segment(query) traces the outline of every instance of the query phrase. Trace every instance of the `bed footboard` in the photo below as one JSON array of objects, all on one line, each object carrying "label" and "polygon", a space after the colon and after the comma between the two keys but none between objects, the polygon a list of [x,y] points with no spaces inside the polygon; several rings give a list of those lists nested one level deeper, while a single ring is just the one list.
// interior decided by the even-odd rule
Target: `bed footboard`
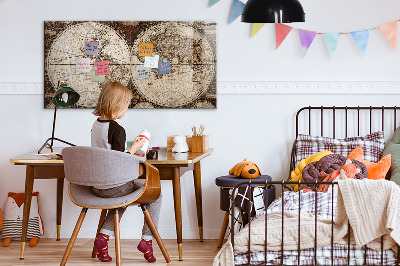
[{"label": "bed footboard", "polygon": [[[363,254],[363,258],[360,262],[360,256],[357,257],[357,263],[353,264],[354,258],[356,252],[350,241],[350,224],[348,224],[348,229],[346,239],[346,244],[341,246],[342,250],[339,256],[334,241],[334,225],[335,195],[334,191],[338,188],[338,182],[320,182],[284,181],[254,181],[250,180],[239,184],[232,191],[233,196],[238,188],[245,186],[263,188],[268,199],[268,187],[274,184],[277,188],[280,186],[282,190],[281,197],[276,199],[274,203],[281,203],[280,211],[282,212],[281,227],[280,250],[273,251],[274,254],[279,254],[278,259],[272,259],[268,247],[269,240],[268,237],[268,216],[272,214],[267,212],[267,202],[265,202],[265,213],[258,216],[264,215],[265,224],[263,226],[265,243],[263,244],[264,250],[257,250],[256,256],[253,256],[254,250],[252,250],[252,227],[253,219],[249,219],[247,226],[248,234],[247,251],[240,254],[245,257],[238,265],[400,265],[400,252],[395,256],[393,251],[384,251],[383,238],[381,236],[380,251],[372,251],[365,246],[357,249],[358,254]],[[323,262],[316,257],[320,247],[317,246],[318,240],[317,223],[318,211],[318,193],[318,187],[321,185],[328,185],[332,186],[332,193],[325,193],[325,197],[331,197],[329,204],[331,234],[330,244],[324,250],[324,257]],[[302,222],[301,215],[302,197],[304,193],[300,190],[296,192],[290,191],[285,187],[292,184],[303,185],[313,185],[313,190],[309,194],[307,205],[313,205],[315,217],[314,247],[306,250],[302,250],[302,237],[300,227]],[[284,214],[286,210],[285,203],[285,192],[292,193],[298,198],[298,207],[296,211],[298,215],[298,221],[297,250],[291,249],[292,259],[288,262],[285,247],[285,223]],[[230,239],[233,249],[235,250],[234,218],[235,216],[234,199],[232,196],[231,205],[231,226]],[[330,249],[330,256],[325,255]],[[252,190],[250,190],[250,198],[252,198]],[[310,195],[313,197],[310,203]],[[258,260],[253,258],[258,256]],[[261,256],[265,260],[260,260]],[[371,259],[367,256],[372,256]]]}]

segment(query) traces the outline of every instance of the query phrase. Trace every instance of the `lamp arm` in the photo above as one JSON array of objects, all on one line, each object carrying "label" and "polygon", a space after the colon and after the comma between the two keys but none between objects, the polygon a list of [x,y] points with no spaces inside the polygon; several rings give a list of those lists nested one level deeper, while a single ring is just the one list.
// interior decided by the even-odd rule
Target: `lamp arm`
[{"label": "lamp arm", "polygon": [[50,148],[54,147],[53,146],[53,143],[55,131],[56,118],[57,106],[55,106],[54,112],[53,123],[52,132],[51,141]]}]

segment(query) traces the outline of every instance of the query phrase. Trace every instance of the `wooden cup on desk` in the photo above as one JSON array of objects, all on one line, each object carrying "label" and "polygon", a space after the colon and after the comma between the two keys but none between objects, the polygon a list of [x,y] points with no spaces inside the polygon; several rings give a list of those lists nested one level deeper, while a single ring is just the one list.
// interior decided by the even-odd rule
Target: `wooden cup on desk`
[{"label": "wooden cup on desk", "polygon": [[191,151],[194,152],[204,152],[208,150],[209,148],[209,136],[207,135],[203,135],[201,136],[194,136],[190,137],[192,138],[191,144],[192,148]]}]

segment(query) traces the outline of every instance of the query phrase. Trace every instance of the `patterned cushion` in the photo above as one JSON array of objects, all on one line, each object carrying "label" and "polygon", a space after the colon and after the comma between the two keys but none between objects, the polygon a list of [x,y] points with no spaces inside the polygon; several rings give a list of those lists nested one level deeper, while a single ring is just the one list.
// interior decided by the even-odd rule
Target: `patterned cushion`
[{"label": "patterned cushion", "polygon": [[303,159],[309,156],[321,151],[326,150],[332,151],[333,153],[340,154],[347,157],[350,152],[358,146],[361,146],[364,151],[364,159],[368,161],[375,162],[379,161],[381,157],[384,147],[384,135],[383,131],[379,131],[370,134],[363,137],[354,137],[342,139],[335,139],[327,137],[312,136],[308,135],[299,134],[296,140],[295,155],[295,164],[297,165]]}]

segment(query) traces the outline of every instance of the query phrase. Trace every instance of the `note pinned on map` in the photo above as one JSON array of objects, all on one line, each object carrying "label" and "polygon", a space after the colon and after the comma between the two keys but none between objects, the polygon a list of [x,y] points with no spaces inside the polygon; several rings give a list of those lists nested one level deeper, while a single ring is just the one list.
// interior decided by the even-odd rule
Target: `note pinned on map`
[{"label": "note pinned on map", "polygon": [[90,72],[90,58],[77,58],[76,61],[76,72]]},{"label": "note pinned on map", "polygon": [[166,74],[171,73],[171,68],[170,61],[168,60],[162,60],[164,61],[159,61],[158,64],[158,74]]},{"label": "note pinned on map", "polygon": [[96,77],[95,72],[95,70],[91,70],[91,81],[94,82],[105,82],[105,75],[97,75]]},{"label": "note pinned on map", "polygon": [[149,73],[150,69],[148,67],[144,67],[144,66],[139,65],[137,66],[136,67],[136,79],[148,79],[149,77]]},{"label": "note pinned on map", "polygon": [[96,76],[100,75],[104,75],[109,74],[109,71],[108,60],[103,60],[105,61],[95,62],[94,64],[97,69],[95,70],[95,74]]},{"label": "note pinned on map", "polygon": [[85,54],[88,55],[98,55],[98,42],[96,41],[88,41],[90,42],[85,42]]},{"label": "note pinned on map", "polygon": [[140,42],[139,45],[139,56],[151,56],[153,51],[153,43]]},{"label": "note pinned on map", "polygon": [[152,57],[146,56],[145,59],[144,67],[154,68],[158,68],[158,65],[159,55],[153,55]]}]

